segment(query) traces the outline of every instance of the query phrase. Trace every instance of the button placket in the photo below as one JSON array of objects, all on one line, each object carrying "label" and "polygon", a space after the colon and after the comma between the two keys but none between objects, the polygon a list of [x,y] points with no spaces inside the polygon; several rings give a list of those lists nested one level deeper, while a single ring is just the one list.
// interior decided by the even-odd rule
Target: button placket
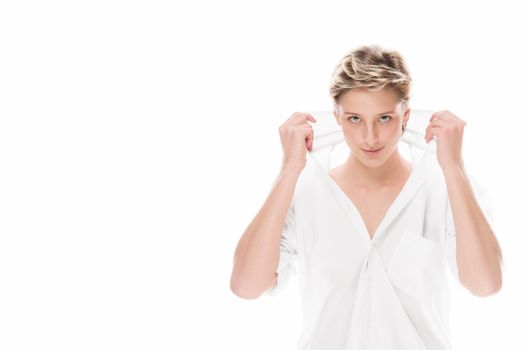
[{"label": "button placket", "polygon": [[371,320],[372,306],[372,298],[373,294],[372,290],[373,286],[372,279],[372,271],[369,267],[369,262],[375,248],[375,240],[371,239],[368,243],[368,251],[366,259],[366,270],[368,290],[367,305],[366,325],[365,330],[365,335],[364,350],[368,347],[369,342],[370,332],[372,328]]},{"label": "button placket", "polygon": [[[373,240],[369,240],[368,243],[368,250],[365,263],[365,266],[368,270],[368,265],[370,257],[375,246],[375,241]],[[368,273],[367,274],[368,276]]]}]

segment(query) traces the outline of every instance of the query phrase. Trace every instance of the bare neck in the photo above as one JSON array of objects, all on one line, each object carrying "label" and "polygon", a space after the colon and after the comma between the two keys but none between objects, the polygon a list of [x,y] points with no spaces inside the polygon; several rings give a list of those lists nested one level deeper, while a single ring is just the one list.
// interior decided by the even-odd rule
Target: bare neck
[{"label": "bare neck", "polygon": [[404,181],[410,174],[412,170],[412,164],[403,158],[397,149],[396,149],[385,163],[379,167],[369,167],[365,165],[351,154],[343,164],[341,169],[344,177],[347,178],[352,178],[352,183],[359,187],[368,188],[374,188],[390,186],[399,183],[399,181]]}]

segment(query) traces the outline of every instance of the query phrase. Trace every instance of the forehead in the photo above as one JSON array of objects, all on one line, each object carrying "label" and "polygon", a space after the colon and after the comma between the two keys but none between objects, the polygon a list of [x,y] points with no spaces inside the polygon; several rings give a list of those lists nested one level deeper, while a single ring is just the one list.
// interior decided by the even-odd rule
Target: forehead
[{"label": "forehead", "polygon": [[399,98],[395,91],[388,89],[384,88],[378,91],[372,91],[362,88],[354,89],[347,91],[341,95],[339,100],[340,104],[365,103],[370,102],[376,104],[384,104],[395,105],[399,102]]},{"label": "forehead", "polygon": [[390,111],[394,111],[397,113],[400,106],[401,102],[397,94],[390,89],[382,89],[378,91],[372,91],[364,89],[353,89],[345,92],[339,99],[339,104],[343,112],[351,112],[356,114],[373,115]]}]

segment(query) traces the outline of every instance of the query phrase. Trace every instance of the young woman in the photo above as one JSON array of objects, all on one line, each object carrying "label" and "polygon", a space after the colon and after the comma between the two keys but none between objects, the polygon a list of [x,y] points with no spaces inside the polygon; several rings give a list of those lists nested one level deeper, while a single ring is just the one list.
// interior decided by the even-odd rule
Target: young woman
[{"label": "young woman", "polygon": [[345,349],[410,350],[451,349],[448,313],[447,265],[457,281],[476,296],[488,296],[500,290],[502,283],[502,258],[500,248],[490,224],[490,208],[486,190],[467,175],[461,153],[462,137],[466,123],[447,110],[433,113],[426,130],[426,141],[436,138],[436,154],[426,153],[411,164],[398,151],[398,143],[410,118],[409,102],[411,77],[399,52],[386,50],[376,45],[358,47],[343,57],[334,70],[330,89],[336,122],[341,126],[350,153],[346,161],[334,168],[326,167],[311,151],[315,136],[310,122],[317,122],[311,114],[295,112],[279,129],[284,154],[281,171],[266,201],[241,238],[236,249],[231,284],[232,291],[241,298],[252,299],[264,295],[276,295],[281,291],[298,265],[303,306],[303,323],[298,349]]}]

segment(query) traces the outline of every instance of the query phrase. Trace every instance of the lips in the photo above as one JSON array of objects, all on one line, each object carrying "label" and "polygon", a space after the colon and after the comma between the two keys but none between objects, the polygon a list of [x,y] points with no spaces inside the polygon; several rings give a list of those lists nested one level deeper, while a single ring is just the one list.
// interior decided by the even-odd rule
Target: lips
[{"label": "lips", "polygon": [[375,149],[363,149],[364,151],[371,152],[377,151],[383,148],[377,148]]}]

